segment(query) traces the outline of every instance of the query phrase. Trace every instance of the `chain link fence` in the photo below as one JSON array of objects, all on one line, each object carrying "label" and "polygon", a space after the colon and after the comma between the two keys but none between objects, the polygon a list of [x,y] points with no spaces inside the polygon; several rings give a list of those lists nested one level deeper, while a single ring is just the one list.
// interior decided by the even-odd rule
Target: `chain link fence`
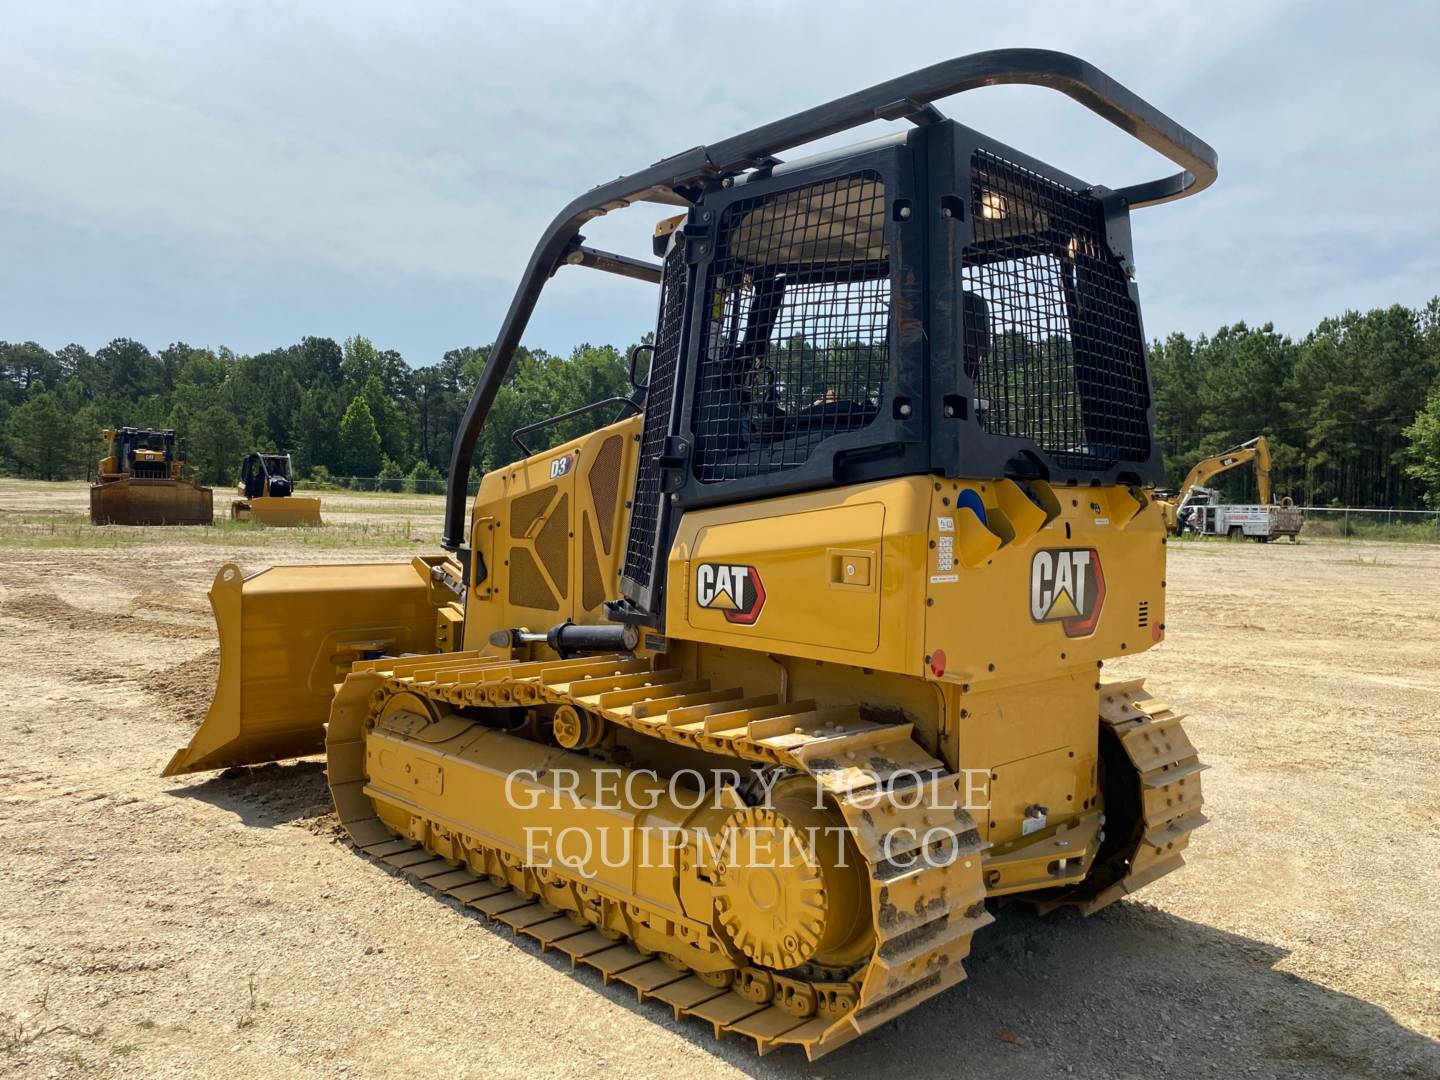
[{"label": "chain link fence", "polygon": [[1406,510],[1381,508],[1325,507],[1303,506],[1306,521],[1301,537],[1364,540],[1381,540],[1440,543],[1440,510]]},{"label": "chain link fence", "polygon": [[[1300,536],[1312,538],[1422,542],[1440,543],[1440,510],[1302,506],[1307,521]],[[302,485],[307,490],[444,496],[446,488],[446,480],[400,477],[331,477],[323,483],[307,482]],[[467,495],[473,497],[478,488],[479,478],[471,478]]]},{"label": "chain link fence", "polygon": [[[403,477],[361,477],[331,476],[321,480],[312,479],[300,481],[302,495],[305,490],[319,492],[328,491],[345,492],[383,493],[444,496],[448,483],[444,478],[430,479]],[[478,489],[479,477],[472,477],[467,486],[467,494],[472,497]]]}]

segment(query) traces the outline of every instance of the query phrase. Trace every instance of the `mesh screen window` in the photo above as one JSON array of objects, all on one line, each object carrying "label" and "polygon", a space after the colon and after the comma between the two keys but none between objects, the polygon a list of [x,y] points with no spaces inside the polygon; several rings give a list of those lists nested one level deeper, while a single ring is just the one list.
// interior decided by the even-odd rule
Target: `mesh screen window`
[{"label": "mesh screen window", "polygon": [[1148,394],[1138,312],[1129,294],[1123,269],[1106,244],[1104,213],[1099,201],[986,151],[977,151],[972,160],[972,241],[965,251],[962,272],[965,325],[964,368],[974,382],[976,419],[991,434],[1030,438],[1066,469],[1107,469],[1120,460],[1142,461],[1149,457]]},{"label": "mesh screen window", "polygon": [[665,258],[660,312],[648,383],[634,499],[623,574],[633,581],[648,587],[653,569],[655,533],[663,496],[657,462],[668,434],[685,308],[686,264],[682,245],[676,244]]},{"label": "mesh screen window", "polygon": [[891,289],[884,186],[878,173],[862,172],[829,181],[739,201],[725,209],[716,252],[708,274],[705,315],[692,416],[694,476],[701,482],[715,483],[784,470],[803,464],[824,438],[865,427],[878,413],[890,363]]}]

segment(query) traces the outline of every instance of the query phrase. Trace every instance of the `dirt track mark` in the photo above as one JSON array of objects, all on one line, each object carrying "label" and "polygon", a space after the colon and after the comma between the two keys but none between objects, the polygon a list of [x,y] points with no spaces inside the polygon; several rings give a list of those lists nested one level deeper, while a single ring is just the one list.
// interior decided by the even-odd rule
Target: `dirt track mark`
[{"label": "dirt track mark", "polygon": [[8,617],[33,625],[70,632],[94,633],[108,630],[130,635],[177,640],[205,640],[213,637],[213,630],[198,624],[188,625],[146,617],[142,612],[100,613],[70,604],[53,591],[24,590],[7,592],[0,604],[0,617]]},{"label": "dirt track mark", "polygon": [[219,649],[214,647],[191,660],[185,661],[149,675],[141,684],[145,692],[151,696],[157,708],[194,728],[204,719],[213,695],[219,669]]}]

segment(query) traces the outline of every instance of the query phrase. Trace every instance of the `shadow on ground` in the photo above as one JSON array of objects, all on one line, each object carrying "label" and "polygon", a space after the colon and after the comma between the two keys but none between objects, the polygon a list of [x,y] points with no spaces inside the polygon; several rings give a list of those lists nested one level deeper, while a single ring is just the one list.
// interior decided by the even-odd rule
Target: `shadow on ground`
[{"label": "shadow on ground", "polygon": [[[655,1001],[637,1005],[633,989],[619,984],[604,986],[599,973],[583,966],[574,972],[577,1010],[593,992],[675,1032],[736,1069],[764,1078],[932,1077],[1031,1080],[1038,1077],[1121,1078],[1233,1076],[1329,1078],[1440,1077],[1440,1043],[1402,1026],[1375,1005],[1275,969],[1288,953],[1282,949],[1174,916],[1142,903],[1127,900],[1087,920],[1067,911],[1042,919],[1024,907],[1007,907],[979,937],[967,965],[969,980],[873,1033],[811,1064],[793,1047],[759,1058],[751,1041],[735,1035],[715,1042],[708,1025],[696,1020],[674,1021],[669,1007]],[[569,959],[520,934],[517,943],[561,971],[570,969]],[[476,921],[478,931],[511,936],[511,930],[452,900],[436,898]],[[434,892],[413,881],[412,886],[434,899]]]},{"label": "shadow on ground", "polygon": [[326,783],[323,762],[314,759],[283,763],[269,763],[257,766],[229,768],[197,784],[173,788],[168,792],[173,796],[200,800],[235,814],[248,826],[271,827],[324,817],[334,812]]},{"label": "shadow on ground", "polygon": [[[1048,1077],[1110,1078],[1167,1076],[1368,1078],[1385,1077],[1440,1078],[1440,1043],[1397,1023],[1383,1008],[1275,969],[1288,953],[1278,947],[1187,920],[1131,899],[1086,920],[1066,911],[1043,919],[1024,906],[1009,906],[975,940],[964,983],[866,1037],[812,1064],[791,1047],[759,1059],[751,1042],[736,1036],[717,1043],[699,1020],[673,1021],[669,1008],[658,1003],[637,1004],[630,987],[604,986],[598,973],[583,967],[574,973],[577,1010],[593,992],[675,1032],[719,1059],[756,1077],[821,1078],[867,1076],[1023,1078]],[[305,761],[234,769],[170,793],[220,806],[254,827],[272,827],[321,816],[331,811],[321,762]],[[510,929],[450,900],[435,898],[476,921],[476,931],[512,936]],[[517,942],[558,970],[569,970],[569,959],[521,935]]]}]

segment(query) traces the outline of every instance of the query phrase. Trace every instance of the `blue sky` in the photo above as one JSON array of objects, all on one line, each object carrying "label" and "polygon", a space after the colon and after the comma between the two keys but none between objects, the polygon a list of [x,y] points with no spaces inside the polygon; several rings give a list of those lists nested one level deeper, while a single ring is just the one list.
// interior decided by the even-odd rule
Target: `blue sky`
[{"label": "blue sky", "polygon": [[[1205,137],[1220,152],[1221,181],[1201,197],[1135,214],[1136,258],[1148,333],[1197,332],[1240,319],[1301,333],[1326,314],[1399,302],[1418,305],[1440,290],[1440,6],[1428,3],[1196,3],[1100,4],[897,3],[732,4],[715,20],[700,5],[437,3],[0,3],[0,339],[96,347],[117,336],[259,351],[309,335],[365,335],[418,365],[435,362],[448,347],[491,341],[531,247],[553,214],[576,192],[700,142],[710,141],[945,57],[996,47],[1057,47],[1083,56]],[[1032,88],[993,88],[950,100],[946,113],[1088,180],[1113,186],[1159,174],[1166,164],[1059,95]],[[629,344],[654,322],[653,290],[589,271],[560,272],[532,322],[527,343],[560,351],[582,341]],[[659,208],[640,208],[599,222],[586,235],[603,245],[643,255]]]}]

